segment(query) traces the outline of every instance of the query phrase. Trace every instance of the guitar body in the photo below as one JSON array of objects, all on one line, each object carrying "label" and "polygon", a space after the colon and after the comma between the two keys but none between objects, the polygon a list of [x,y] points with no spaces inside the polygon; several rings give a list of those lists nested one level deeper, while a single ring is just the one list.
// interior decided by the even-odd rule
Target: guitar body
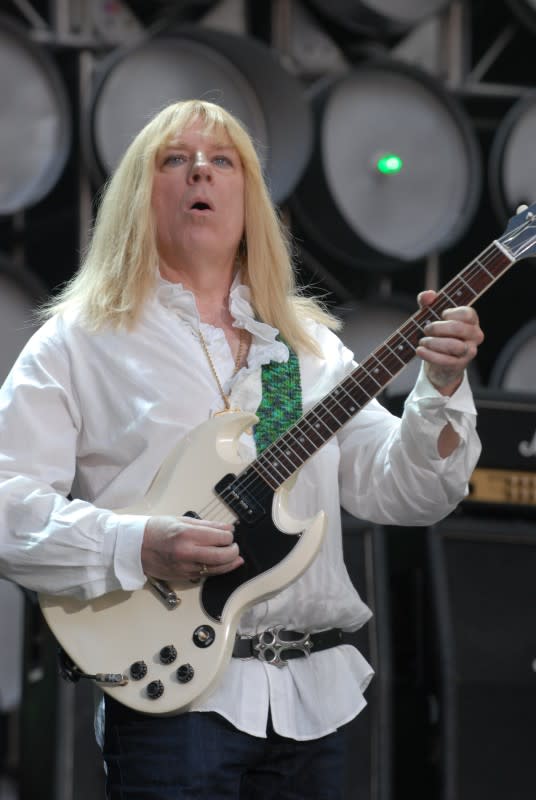
[{"label": "guitar body", "polygon": [[[123,674],[127,680],[123,685],[109,685],[98,681],[103,690],[120,702],[138,711],[159,715],[178,714],[212,690],[229,662],[240,617],[252,605],[279,592],[305,571],[319,550],[325,529],[324,513],[320,513],[311,520],[297,520],[287,512],[285,503],[288,482],[273,492],[265,485],[259,503],[264,507],[261,517],[252,526],[242,522],[213,489],[224,476],[241,472],[248,465],[238,456],[238,439],[241,433],[258,420],[252,415],[240,412],[213,417],[182,440],[163,464],[145,497],[135,505],[117,513],[183,515],[190,513],[209,519],[235,523],[235,537],[246,564],[227,575],[210,577],[199,583],[180,581],[167,583],[179,601],[169,608],[149,581],[139,591],[114,591],[88,602],[66,597],[40,595],[39,600],[45,619],[59,643],[83,673]],[[160,651],[172,645],[178,653],[172,664],[161,663]],[[140,662],[147,666],[147,675],[133,680],[131,666]],[[149,686],[159,680],[163,689],[161,695],[153,699]]]}]

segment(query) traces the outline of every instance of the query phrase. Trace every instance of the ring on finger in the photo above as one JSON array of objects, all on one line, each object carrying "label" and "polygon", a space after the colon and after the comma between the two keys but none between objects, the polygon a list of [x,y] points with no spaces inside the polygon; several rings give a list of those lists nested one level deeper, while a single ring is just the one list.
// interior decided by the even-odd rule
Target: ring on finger
[{"label": "ring on finger", "polygon": [[201,565],[199,571],[199,576],[202,577],[208,574],[209,570],[208,566],[204,563],[202,564]]}]

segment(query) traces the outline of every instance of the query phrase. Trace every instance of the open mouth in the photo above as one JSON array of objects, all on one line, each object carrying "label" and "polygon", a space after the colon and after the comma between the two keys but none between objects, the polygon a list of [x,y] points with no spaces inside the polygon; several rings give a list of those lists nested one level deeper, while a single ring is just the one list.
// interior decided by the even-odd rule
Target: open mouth
[{"label": "open mouth", "polygon": [[209,204],[205,202],[201,201],[197,201],[191,206],[191,210],[196,210],[203,211],[212,210]]}]

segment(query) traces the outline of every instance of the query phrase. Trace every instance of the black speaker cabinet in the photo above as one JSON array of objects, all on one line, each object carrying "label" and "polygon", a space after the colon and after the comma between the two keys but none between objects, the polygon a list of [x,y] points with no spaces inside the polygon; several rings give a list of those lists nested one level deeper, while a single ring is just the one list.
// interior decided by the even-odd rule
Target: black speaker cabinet
[{"label": "black speaker cabinet", "polygon": [[452,517],[428,531],[429,576],[435,610],[432,628],[436,646],[438,670],[437,696],[439,712],[438,740],[439,796],[442,800],[525,800],[534,797],[536,782],[535,734],[536,726],[536,524],[528,521],[473,517]]},{"label": "black speaker cabinet", "polygon": [[[95,703],[91,681],[74,684],[67,682],[60,677],[58,657],[58,645],[43,618],[34,593],[26,592],[23,687],[19,726],[19,765],[16,800],[101,800],[104,796],[104,772],[101,755],[95,740],[93,722]],[[0,800],[3,796],[0,788]]]},{"label": "black speaker cabinet", "polygon": [[347,727],[348,745],[345,800],[392,800],[392,761],[392,666],[390,637],[389,608],[385,531],[382,527],[369,524],[343,513],[343,535],[345,559],[351,579],[363,599],[373,611],[374,616],[365,626],[354,634],[354,640],[356,645],[375,670],[375,675],[365,694],[368,705]]}]

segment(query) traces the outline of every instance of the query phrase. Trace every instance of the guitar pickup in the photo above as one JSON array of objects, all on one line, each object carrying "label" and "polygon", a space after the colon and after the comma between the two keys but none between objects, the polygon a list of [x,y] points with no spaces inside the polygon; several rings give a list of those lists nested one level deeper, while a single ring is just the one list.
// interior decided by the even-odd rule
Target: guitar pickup
[{"label": "guitar pickup", "polygon": [[230,473],[225,476],[215,485],[214,490],[218,495],[235,513],[239,517],[240,521],[248,525],[255,525],[266,513],[264,506],[256,499],[253,493],[244,486],[240,480],[234,474]]}]

